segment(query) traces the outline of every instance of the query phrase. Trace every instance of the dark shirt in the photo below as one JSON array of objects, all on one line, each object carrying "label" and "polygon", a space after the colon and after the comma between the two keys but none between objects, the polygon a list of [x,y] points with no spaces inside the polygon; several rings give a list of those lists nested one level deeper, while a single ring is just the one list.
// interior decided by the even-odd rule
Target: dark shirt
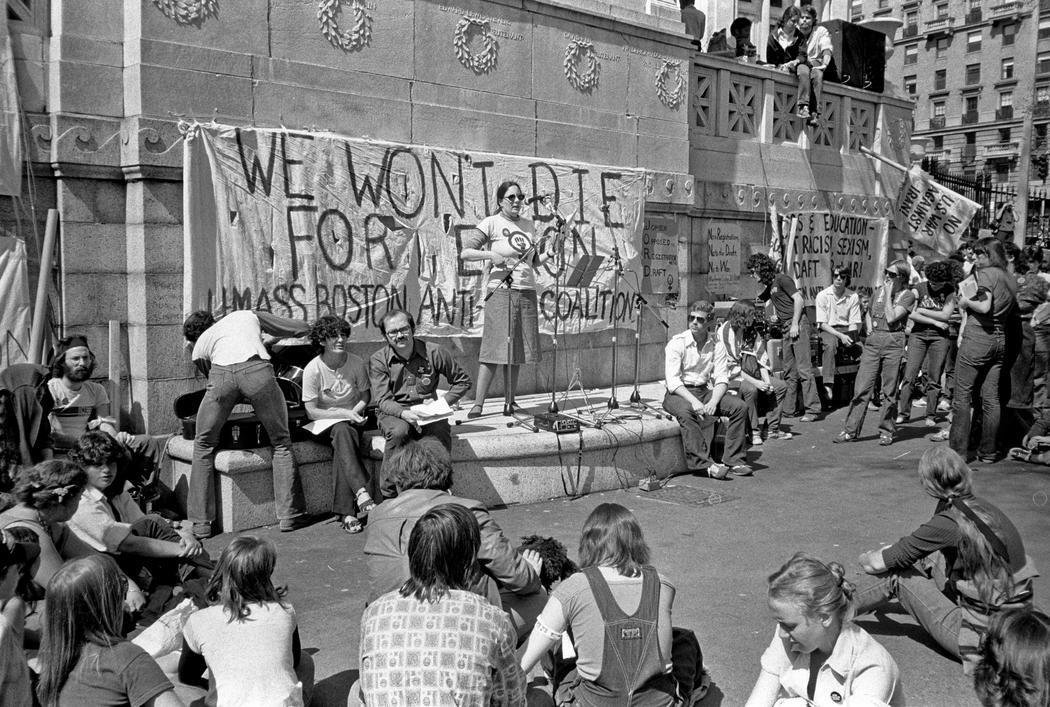
[{"label": "dark shirt", "polygon": [[397,416],[405,409],[428,400],[435,400],[440,376],[444,376],[450,386],[445,398],[450,405],[454,404],[465,395],[472,385],[471,377],[458,365],[448,349],[416,338],[410,357],[405,361],[389,344],[376,352],[369,359],[369,375],[371,387],[371,396],[379,411],[388,415]]},{"label": "dark shirt", "polygon": [[[946,287],[937,293],[931,290],[928,282],[920,282],[915,287],[917,308],[933,310],[942,310],[949,299],[955,296],[951,287]],[[952,335],[952,323],[948,321],[949,329],[942,328],[923,322],[913,322],[912,334],[935,335],[945,337]],[[958,334],[958,321],[954,326],[954,336]]]},{"label": "dark shirt", "polygon": [[141,647],[124,640],[108,648],[89,643],[84,645],[77,663],[60,692],[58,707],[80,707],[84,705],[94,705],[102,707],[130,706],[135,707],[142,705],[166,691],[173,690],[173,686],[156,662]]},{"label": "dark shirt", "polygon": [[[934,516],[912,533],[883,551],[883,559],[888,570],[900,570],[909,567],[919,560],[937,551],[941,551],[945,557],[947,575],[953,579],[959,579],[955,567],[957,551],[961,538],[961,532],[956,519],[958,512],[948,506],[947,501],[941,500],[937,505]],[[985,499],[975,496],[969,496],[962,499],[956,499],[955,503],[965,502],[972,508],[981,509],[992,516],[991,527],[997,528],[997,535],[1003,540],[1009,555],[1009,566],[1013,573],[1025,566],[1026,556],[1023,542],[1015,526],[1003,512]]]},{"label": "dark shirt", "polygon": [[793,41],[789,45],[785,47],[781,45],[777,38],[777,29],[772,29],[769,35],[766,51],[766,62],[776,66],[780,66],[794,60],[798,57],[801,38],[796,31]]},{"label": "dark shirt", "polygon": [[1003,330],[1008,317],[1016,306],[1017,283],[1013,277],[1003,269],[996,267],[985,267],[974,272],[978,287],[978,300],[991,296],[991,310],[984,315],[968,308],[969,317],[964,334],[971,331],[971,325],[985,333],[990,334]]},{"label": "dark shirt", "polygon": [[[793,280],[784,273],[776,275],[774,279],[758,297],[760,301],[772,301],[778,320],[783,324],[790,324],[794,317],[794,300],[793,295],[799,291]],[[806,316],[803,310],[802,317]]]},{"label": "dark shirt", "polygon": [[[887,323],[884,303],[885,287],[880,287],[876,292],[871,304],[871,316],[874,331],[894,332],[903,331],[908,321],[907,314],[891,323]],[[894,306],[901,306],[908,310],[913,308],[915,301],[915,293],[909,289],[904,289],[897,294],[894,300]]]}]

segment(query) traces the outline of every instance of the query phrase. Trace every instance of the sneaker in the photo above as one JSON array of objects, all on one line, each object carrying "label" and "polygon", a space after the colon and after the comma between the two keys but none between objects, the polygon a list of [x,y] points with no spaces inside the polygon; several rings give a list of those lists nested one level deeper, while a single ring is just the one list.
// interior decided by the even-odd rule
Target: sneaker
[{"label": "sneaker", "polygon": [[931,428],[936,427],[938,423],[935,418],[931,416],[927,416],[925,419],[925,426]]},{"label": "sneaker", "polygon": [[799,418],[799,422],[810,423],[818,421],[818,417],[813,414],[808,413],[803,415],[803,416]]},{"label": "sneaker", "polygon": [[752,446],[763,446],[763,439],[761,433],[755,431],[752,436]]},{"label": "sneaker", "polygon": [[885,433],[880,435],[880,439],[879,442],[880,446],[889,446],[893,444],[893,439],[892,435],[886,434]]},{"label": "sneaker", "polygon": [[804,105],[798,108],[797,115],[800,119],[807,120],[810,118],[810,111],[808,106]]},{"label": "sneaker", "polygon": [[910,416],[905,415],[901,414],[896,417],[895,422],[897,424],[902,424],[906,423],[910,421]]},{"label": "sneaker", "polygon": [[868,403],[868,409],[872,411],[879,411],[881,406],[877,403],[873,401],[872,401]]},{"label": "sneaker", "polygon": [[750,465],[744,464],[739,464],[730,468],[729,473],[735,476],[749,476],[753,475],[754,471]]},{"label": "sneaker", "polygon": [[707,471],[708,477],[719,480],[724,480],[727,476],[729,472],[729,467],[720,463],[714,462],[708,467]]},{"label": "sneaker", "polygon": [[948,441],[950,434],[950,428],[945,428],[934,434],[929,437],[930,441],[939,442],[944,441]]},{"label": "sneaker", "polygon": [[779,430],[781,431],[770,432],[768,439],[781,440],[789,440],[793,438],[793,433],[786,431]]},{"label": "sneaker", "polygon": [[941,399],[937,406],[937,411],[944,412],[948,412],[951,410],[952,404],[948,399]]},{"label": "sneaker", "polygon": [[841,443],[852,442],[856,441],[856,436],[844,431],[842,431],[833,439],[833,443]]},{"label": "sneaker", "polygon": [[913,405],[917,407],[924,408],[928,405],[925,398],[921,398],[912,402]]},{"label": "sneaker", "polygon": [[815,127],[820,125],[821,114],[818,112],[811,113],[806,122],[810,127]]}]

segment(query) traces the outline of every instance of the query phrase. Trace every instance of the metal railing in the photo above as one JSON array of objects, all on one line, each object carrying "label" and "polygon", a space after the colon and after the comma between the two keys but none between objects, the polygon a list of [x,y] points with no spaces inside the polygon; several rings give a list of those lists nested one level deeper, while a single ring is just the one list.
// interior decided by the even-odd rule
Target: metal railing
[{"label": "metal railing", "polygon": [[995,115],[997,120],[1008,120],[1013,118],[1014,116],[1013,106],[1004,106],[996,109]]},{"label": "metal railing", "polygon": [[979,121],[978,113],[975,111],[969,111],[963,113],[961,117],[961,124],[965,125],[978,123]]},{"label": "metal railing", "polygon": [[930,118],[929,125],[929,129],[940,129],[944,128],[946,124],[946,120],[945,116],[935,116]]}]

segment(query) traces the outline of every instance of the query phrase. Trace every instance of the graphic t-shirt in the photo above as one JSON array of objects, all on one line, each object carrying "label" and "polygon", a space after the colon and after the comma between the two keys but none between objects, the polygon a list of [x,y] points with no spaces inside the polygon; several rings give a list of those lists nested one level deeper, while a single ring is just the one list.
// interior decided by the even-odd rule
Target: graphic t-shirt
[{"label": "graphic t-shirt", "polygon": [[86,432],[88,422],[96,416],[96,408],[111,404],[105,386],[93,381],[84,381],[79,390],[74,391],[67,387],[61,378],[52,378],[47,383],[55,404],[49,419],[54,432],[77,438]]},{"label": "graphic t-shirt", "polygon": [[303,403],[314,402],[322,409],[335,407],[345,409],[352,409],[362,397],[369,395],[370,383],[365,362],[361,357],[348,352],[346,361],[337,369],[329,368],[319,355],[311,360],[304,369],[303,378]]},{"label": "graphic t-shirt", "polygon": [[[507,262],[508,268],[491,267],[488,276],[488,288],[496,287],[506,275],[509,268],[535,244],[534,227],[533,221],[522,216],[514,222],[497,213],[482,220],[476,227],[485,237],[479,240],[475,237],[474,242],[464,243],[465,247],[480,249],[486,248],[497,251]],[[529,262],[531,257],[514,266],[512,287],[516,289],[534,290],[536,282],[532,266]]]}]

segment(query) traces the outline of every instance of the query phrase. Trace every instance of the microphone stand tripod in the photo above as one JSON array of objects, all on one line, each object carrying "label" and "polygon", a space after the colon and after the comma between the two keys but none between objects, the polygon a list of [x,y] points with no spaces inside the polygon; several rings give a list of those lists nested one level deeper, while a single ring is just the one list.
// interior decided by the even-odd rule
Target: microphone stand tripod
[{"label": "microphone stand tripod", "polygon": [[483,306],[500,290],[505,291],[507,300],[506,315],[507,322],[506,343],[506,362],[504,366],[504,385],[505,403],[503,411],[504,416],[515,418],[513,422],[508,422],[507,427],[520,425],[536,433],[538,428],[515,410],[513,403],[509,402],[512,397],[510,368],[512,357],[513,321],[511,315],[511,285],[515,269],[535,254],[534,248],[530,247],[520,256],[515,264],[509,268],[507,273],[495,287],[490,289],[483,300]]},{"label": "microphone stand tripod", "polygon": [[630,406],[652,415],[659,419],[672,419],[672,416],[661,409],[642,401],[639,389],[640,367],[640,345],[644,308],[648,308],[665,328],[665,339],[670,326],[659,314],[646,298],[639,292],[635,292],[638,304],[638,313],[635,332],[634,388],[629,398]]}]

